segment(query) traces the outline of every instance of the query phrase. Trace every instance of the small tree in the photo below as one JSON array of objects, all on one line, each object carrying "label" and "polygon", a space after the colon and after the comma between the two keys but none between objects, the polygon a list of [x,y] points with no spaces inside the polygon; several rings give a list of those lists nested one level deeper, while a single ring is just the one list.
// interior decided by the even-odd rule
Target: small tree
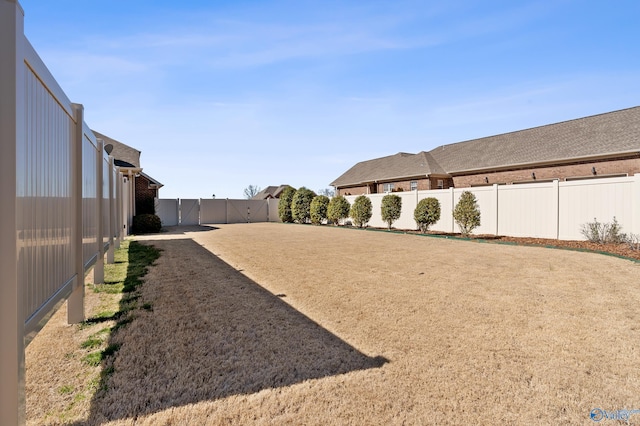
[{"label": "small tree", "polygon": [[383,195],[381,209],[382,220],[386,222],[388,226],[389,231],[393,222],[400,218],[402,205],[402,200],[400,196],[393,194],[388,194],[384,196]]},{"label": "small tree", "polygon": [[328,197],[324,195],[317,195],[312,201],[310,207],[310,216],[312,224],[321,224],[323,220],[327,219],[327,212],[328,206],[330,201]]},{"label": "small tree", "polygon": [[480,226],[480,218],[481,216],[478,207],[475,195],[468,191],[464,191],[454,209],[453,216],[460,229],[463,236],[468,236],[476,227]]},{"label": "small tree", "polygon": [[414,219],[421,232],[426,233],[430,227],[440,219],[441,211],[440,203],[436,198],[428,197],[420,201],[414,211]]},{"label": "small tree", "polygon": [[293,222],[291,207],[293,197],[296,191],[294,187],[288,186],[281,192],[278,207],[278,212],[280,220],[285,223],[289,223]]},{"label": "small tree", "polygon": [[291,207],[291,212],[293,220],[298,223],[307,223],[310,218],[310,206],[313,199],[316,195],[314,192],[304,187],[300,187],[295,193],[292,200]]},{"label": "small tree", "polygon": [[329,203],[327,210],[327,218],[331,221],[337,225],[341,219],[345,219],[349,217],[350,207],[351,207],[348,201],[343,195],[339,195],[332,198]]},{"label": "small tree", "polygon": [[261,188],[256,185],[250,185],[244,189],[244,194],[247,200],[252,198],[260,192]]},{"label": "small tree", "polygon": [[323,195],[328,197],[329,198],[333,197],[335,193],[335,191],[331,188],[323,188],[318,191],[318,195]]},{"label": "small tree", "polygon": [[372,215],[372,204],[369,198],[363,195],[360,195],[355,199],[353,204],[351,207],[349,215],[352,218],[355,225],[361,228],[369,221]]}]

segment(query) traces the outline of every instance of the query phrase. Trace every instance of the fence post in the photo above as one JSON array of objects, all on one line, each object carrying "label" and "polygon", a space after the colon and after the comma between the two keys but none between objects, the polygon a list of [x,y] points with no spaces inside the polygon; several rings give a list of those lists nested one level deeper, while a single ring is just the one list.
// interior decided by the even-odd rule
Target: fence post
[{"label": "fence post", "polygon": [[498,236],[499,234],[499,223],[500,219],[499,214],[499,185],[497,184],[493,184],[493,188],[495,213],[495,222],[494,235]]},{"label": "fence post", "polygon": [[98,201],[97,206],[97,230],[98,252],[97,260],[93,270],[94,284],[100,284],[104,283],[104,242],[103,237],[104,233],[103,218],[104,210],[103,201],[104,197],[103,190],[103,166],[104,162],[103,158],[104,146],[104,141],[101,139],[97,139],[98,148],[97,153],[98,165],[96,174],[98,178],[96,181],[96,197]]},{"label": "fence post", "polygon": [[68,314],[67,319],[68,323],[73,324],[84,321],[84,268],[83,245],[83,178],[82,180],[83,140],[84,136],[83,129],[83,106],[80,104],[73,104],[75,127],[73,139],[73,143],[71,164],[72,164],[74,212],[73,228],[72,235],[73,237],[72,250],[74,261],[74,269],[76,278],[72,288],[72,292],[67,301]]},{"label": "fence post", "polygon": [[0,174],[0,218],[0,269],[2,276],[0,287],[0,378],[0,425],[25,424],[25,401],[24,324],[25,318],[21,287],[18,282],[17,265],[18,258],[17,253],[18,242],[17,233],[17,168],[16,163],[17,145],[26,143],[24,115],[25,107],[23,48],[24,30],[24,13],[17,1],[0,0],[0,94]]},{"label": "fence post", "polygon": [[453,212],[455,208],[455,200],[454,187],[450,187],[449,190],[450,191],[451,209],[450,211],[452,216],[451,218],[452,222],[451,229],[451,233],[455,233],[455,221],[453,218]]},{"label": "fence post", "polygon": [[120,171],[120,167],[115,167],[116,174],[115,187],[116,194],[115,209],[116,207],[115,222],[116,229],[115,236],[116,236],[115,243],[115,247],[117,250],[120,246],[122,239],[123,228],[122,211],[122,181],[123,177]]},{"label": "fence post", "polygon": [[109,229],[109,249],[107,253],[107,264],[113,264],[115,260],[114,257],[115,248],[114,245],[115,223],[115,216],[116,212],[115,203],[115,193],[114,189],[115,184],[114,175],[114,158],[111,156],[109,156],[109,173],[108,171],[109,179]]},{"label": "fence post", "polygon": [[555,230],[555,239],[559,239],[560,233],[560,207],[559,184],[559,179],[554,179],[553,182],[554,194],[553,203],[554,203],[553,207],[555,214],[555,224],[554,222]]},{"label": "fence post", "polygon": [[631,233],[638,235],[640,235],[640,173],[636,173],[634,176],[634,187],[632,201],[632,229]]}]

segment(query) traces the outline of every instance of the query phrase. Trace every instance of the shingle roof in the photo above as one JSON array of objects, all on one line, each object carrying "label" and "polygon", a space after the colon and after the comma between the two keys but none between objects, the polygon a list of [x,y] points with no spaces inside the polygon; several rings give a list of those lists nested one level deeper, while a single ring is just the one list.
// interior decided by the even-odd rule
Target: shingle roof
[{"label": "shingle roof", "polygon": [[394,155],[361,162],[358,163],[330,184],[334,186],[352,185],[377,181],[389,180],[401,177],[416,177],[420,176],[425,177],[430,174],[442,173],[441,169],[433,159],[429,153],[423,152],[417,154],[413,154],[400,152]]},{"label": "shingle roof", "polygon": [[612,156],[640,151],[640,107],[626,109],[509,133],[441,146],[430,151],[416,154],[400,153],[390,156],[359,162],[333,182],[332,186],[344,186],[429,175],[454,174],[479,170],[495,170],[518,166],[551,163],[564,163],[574,160]]},{"label": "shingle roof", "polygon": [[252,197],[252,199],[263,200],[271,197],[274,198],[279,198],[279,196],[284,189],[290,185],[281,185],[279,186],[269,186],[265,188]]},{"label": "shingle roof", "polygon": [[96,137],[103,140],[106,145],[110,144],[114,147],[110,154],[116,160],[120,160],[121,164],[127,163],[136,168],[140,168],[140,157],[141,151],[138,150],[94,130],[92,130]]},{"label": "shingle roof", "polygon": [[612,156],[613,155],[640,151],[640,106],[627,109],[533,128],[509,133],[447,145],[435,149],[429,152],[443,168],[452,174],[468,171],[487,169],[496,169],[521,165],[544,163],[562,163],[577,159]]}]

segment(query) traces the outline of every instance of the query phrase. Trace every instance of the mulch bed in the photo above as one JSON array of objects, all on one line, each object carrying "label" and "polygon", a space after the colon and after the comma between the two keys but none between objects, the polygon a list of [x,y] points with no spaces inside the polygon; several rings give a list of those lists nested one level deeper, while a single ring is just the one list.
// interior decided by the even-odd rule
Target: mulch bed
[{"label": "mulch bed", "polygon": [[538,238],[520,238],[503,236],[495,239],[493,241],[514,243],[524,245],[530,245],[561,248],[566,249],[603,253],[632,259],[640,262],[640,250],[633,250],[627,243],[609,244],[602,244],[585,241],[569,241]]},{"label": "mulch bed", "polygon": [[[472,235],[468,238],[462,237],[461,233],[449,233],[430,231],[425,235],[440,237],[476,240],[480,242],[497,243],[504,243],[529,246],[537,246],[550,247],[562,249],[600,253],[628,258],[632,260],[640,262],[640,250],[634,249],[627,243],[607,244],[603,244],[586,241],[562,240],[538,238],[500,236],[486,234]],[[412,234],[422,234],[418,231],[412,230],[392,230],[392,232],[402,232]],[[368,228],[382,231],[386,231],[386,228]]]}]

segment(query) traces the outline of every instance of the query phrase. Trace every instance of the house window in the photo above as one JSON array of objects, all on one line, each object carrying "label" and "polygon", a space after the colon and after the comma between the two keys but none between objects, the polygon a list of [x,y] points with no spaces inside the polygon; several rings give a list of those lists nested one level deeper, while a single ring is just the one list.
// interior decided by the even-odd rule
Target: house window
[{"label": "house window", "polygon": [[444,187],[444,183],[443,179],[438,179],[437,182],[437,188],[439,189],[443,189]]},{"label": "house window", "polygon": [[392,192],[394,188],[394,183],[385,183],[383,186],[383,192]]},{"label": "house window", "polygon": [[418,189],[418,182],[416,181],[411,181],[410,184],[410,190],[413,191]]}]

